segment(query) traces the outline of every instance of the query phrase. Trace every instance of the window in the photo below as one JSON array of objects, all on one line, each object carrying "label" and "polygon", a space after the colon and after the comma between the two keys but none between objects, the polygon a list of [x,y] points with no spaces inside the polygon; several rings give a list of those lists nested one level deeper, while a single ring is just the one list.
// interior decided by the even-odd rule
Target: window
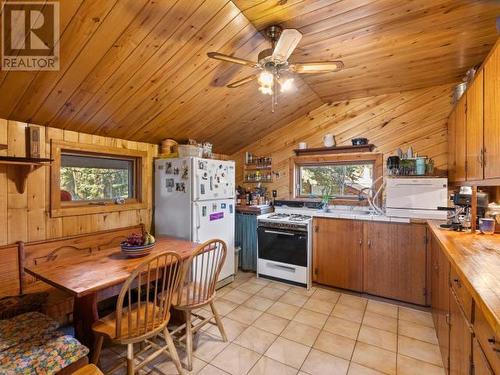
[{"label": "window", "polygon": [[89,144],[84,144],[53,140],[51,144],[51,157],[53,161],[51,167],[50,212],[52,217],[83,215],[117,211],[147,209],[148,197],[147,171],[149,167],[147,151],[143,151]]},{"label": "window", "polygon": [[304,197],[320,197],[325,193],[338,198],[356,198],[361,194],[363,189],[371,187],[373,183],[373,164],[362,163],[364,164],[333,164],[307,165],[298,167],[299,196]]},{"label": "window", "polygon": [[61,201],[97,201],[123,199],[130,199],[134,198],[135,178],[135,159],[131,158],[123,158],[103,156],[92,156],[84,154],[65,152],[63,151],[61,155],[60,178]]},{"label": "window", "polygon": [[375,188],[379,187],[381,182],[379,178],[383,173],[383,155],[378,153],[354,153],[350,154],[330,154],[314,156],[315,155],[300,156],[290,159],[291,164],[290,183],[294,188],[291,196],[297,198],[321,198],[325,194],[330,195],[336,204],[362,205],[367,204],[365,200],[358,200],[361,193],[364,197],[368,191],[362,189],[372,187],[375,182]]}]

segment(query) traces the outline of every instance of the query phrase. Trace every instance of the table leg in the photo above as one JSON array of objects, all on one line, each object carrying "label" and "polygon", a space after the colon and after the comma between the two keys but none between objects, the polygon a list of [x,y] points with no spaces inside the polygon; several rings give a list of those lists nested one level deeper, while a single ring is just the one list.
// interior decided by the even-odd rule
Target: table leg
[{"label": "table leg", "polygon": [[82,297],[75,298],[74,304],[73,321],[74,319],[75,336],[81,343],[89,348],[92,354],[94,343],[94,336],[92,330],[92,324],[99,319],[97,305],[97,293],[92,293]]}]

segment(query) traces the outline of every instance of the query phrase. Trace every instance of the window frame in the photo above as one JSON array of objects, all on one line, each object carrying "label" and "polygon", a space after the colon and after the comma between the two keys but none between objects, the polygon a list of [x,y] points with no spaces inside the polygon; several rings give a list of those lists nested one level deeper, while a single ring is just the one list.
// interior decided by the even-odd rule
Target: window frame
[{"label": "window frame", "polygon": [[[328,165],[343,164],[373,164],[373,181],[376,181],[379,177],[383,175],[383,155],[379,153],[353,153],[351,154],[335,154],[316,156],[300,156],[291,158],[290,167],[290,183],[289,196],[295,199],[310,200],[320,200],[320,198],[313,198],[306,196],[300,194],[300,167]],[[330,204],[351,205],[359,205],[363,206],[368,204],[367,200],[359,201],[357,197],[350,198],[346,197],[335,198],[330,200]],[[376,189],[380,186],[382,182],[380,179],[376,184]]]},{"label": "window frame", "polygon": [[[147,208],[147,191],[146,187],[147,179],[146,172],[147,152],[122,148],[88,144],[83,144],[71,142],[51,140],[51,157],[53,161],[50,168],[50,213],[51,217],[58,217],[82,215],[117,211],[134,210]],[[112,199],[104,200],[93,200],[61,202],[60,183],[61,155],[64,152],[91,156],[127,159],[133,159],[134,163],[134,177],[135,185],[133,191],[134,195],[133,198],[126,199],[123,204],[117,204]]]}]

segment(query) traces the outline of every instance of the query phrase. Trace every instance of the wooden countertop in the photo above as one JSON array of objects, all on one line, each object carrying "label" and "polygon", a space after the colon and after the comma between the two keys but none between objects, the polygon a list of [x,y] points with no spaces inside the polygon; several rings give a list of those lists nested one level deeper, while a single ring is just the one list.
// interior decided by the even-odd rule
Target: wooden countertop
[{"label": "wooden countertop", "polygon": [[274,211],[274,207],[267,205],[262,205],[258,206],[254,205],[248,206],[250,205],[237,205],[236,208],[236,212],[238,213],[242,213],[259,215],[269,213]]},{"label": "wooden countertop", "polygon": [[474,234],[444,230],[439,227],[440,221],[428,221],[429,226],[445,252],[452,265],[456,270],[470,293],[474,299],[476,304],[481,310],[487,320],[498,336],[500,337],[500,234],[490,235]]}]

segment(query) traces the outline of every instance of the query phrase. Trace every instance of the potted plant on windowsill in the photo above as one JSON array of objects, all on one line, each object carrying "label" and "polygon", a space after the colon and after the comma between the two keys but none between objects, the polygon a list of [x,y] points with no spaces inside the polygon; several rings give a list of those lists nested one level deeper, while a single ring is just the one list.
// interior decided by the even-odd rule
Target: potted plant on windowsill
[{"label": "potted plant on windowsill", "polygon": [[329,208],[329,204],[330,200],[334,198],[331,194],[332,191],[331,187],[327,186],[325,186],[322,190],[321,200],[322,204],[322,208],[323,212],[328,212]]}]

